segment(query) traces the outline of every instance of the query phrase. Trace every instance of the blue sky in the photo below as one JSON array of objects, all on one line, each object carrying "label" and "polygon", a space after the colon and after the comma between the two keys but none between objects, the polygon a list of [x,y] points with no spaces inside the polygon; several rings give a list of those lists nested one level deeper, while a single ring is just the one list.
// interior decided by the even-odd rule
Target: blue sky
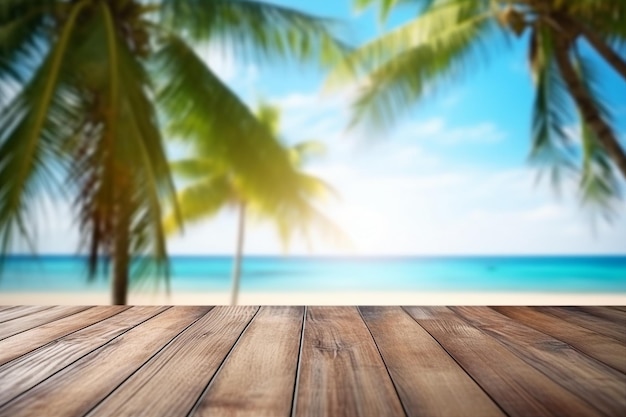
[{"label": "blue sky", "polygon": [[[323,91],[325,74],[312,68],[297,66],[262,67],[250,62],[237,62],[211,45],[201,52],[211,67],[253,108],[259,97],[283,108],[283,138],[289,143],[312,138],[324,141],[328,147],[328,155],[308,165],[308,170],[322,177],[335,186],[341,196],[341,200],[325,202],[321,208],[341,226],[354,243],[351,248],[338,248],[325,241],[315,241],[313,254],[388,255],[427,254],[499,254],[626,253],[626,211],[611,225],[602,224],[595,230],[587,213],[579,207],[574,186],[566,186],[563,197],[558,198],[547,182],[535,183],[537,172],[529,164],[531,106],[533,98],[532,82],[527,69],[523,42],[516,42],[510,50],[498,50],[489,63],[482,63],[466,79],[440,91],[436,97],[421,102],[388,133],[373,138],[357,132],[346,132],[354,90],[352,86],[332,92]],[[175,254],[231,253],[234,247],[236,221],[233,214],[226,211],[215,218],[187,228],[185,235],[171,239],[170,251]],[[337,18],[344,22],[344,33],[354,45],[374,38],[383,28],[374,9],[355,15],[348,0],[320,2],[274,1],[316,14]],[[59,216],[60,221],[42,228],[39,241],[41,252],[75,252],[77,239],[68,216]],[[254,223],[248,230],[245,252],[259,254],[281,254],[282,250],[271,225]],[[608,97],[622,133],[626,131],[626,101],[626,86],[607,70],[606,83],[611,86]],[[413,10],[406,8],[392,14],[390,27],[409,19]],[[295,241],[289,253],[310,254],[303,242]]]}]

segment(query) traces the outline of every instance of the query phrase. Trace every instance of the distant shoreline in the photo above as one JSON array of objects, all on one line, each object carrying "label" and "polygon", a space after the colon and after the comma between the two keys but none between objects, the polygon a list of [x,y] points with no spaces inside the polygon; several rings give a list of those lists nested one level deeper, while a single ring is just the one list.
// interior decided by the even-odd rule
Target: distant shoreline
[{"label": "distant shoreline", "polygon": [[[337,291],[319,292],[244,292],[240,294],[240,304],[249,305],[558,305],[563,306],[586,305],[626,305],[626,293],[597,293],[583,294],[579,293],[479,292],[423,292],[411,291],[397,292]],[[110,303],[110,295],[106,292],[8,292],[0,294],[0,305],[106,305]],[[162,293],[130,293],[128,304],[133,305],[223,305],[229,303],[229,293],[225,291],[173,293],[169,296]]]},{"label": "distant shoreline", "polygon": [[[250,259],[272,259],[315,260],[360,260],[365,261],[369,260],[420,259],[492,259],[496,258],[533,259],[542,259],[597,258],[626,258],[626,253],[588,254],[569,254],[564,254],[395,254],[391,255],[379,254],[313,254],[309,255],[297,254],[291,255],[287,254],[283,255],[279,254],[246,254],[243,260]],[[46,259],[87,259],[89,256],[82,254],[61,254],[57,253],[39,254],[17,253],[19,254],[7,254],[5,259],[15,259],[36,260],[37,258]],[[233,254],[170,254],[169,259],[233,259]]]}]

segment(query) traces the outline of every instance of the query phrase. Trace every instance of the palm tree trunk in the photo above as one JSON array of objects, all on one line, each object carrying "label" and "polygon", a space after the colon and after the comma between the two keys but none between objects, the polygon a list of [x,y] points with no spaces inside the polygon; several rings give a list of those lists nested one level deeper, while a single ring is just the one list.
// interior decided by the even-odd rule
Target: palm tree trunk
[{"label": "palm tree trunk", "polygon": [[237,305],[241,272],[241,266],[245,233],[245,211],[246,207],[244,202],[240,202],[238,206],[238,228],[236,250],[233,267],[232,280],[231,305]]},{"label": "palm tree trunk", "polygon": [[618,54],[597,35],[592,31],[582,27],[581,34],[596,51],[614,70],[620,74],[624,81],[626,81],[626,63],[619,54]]},{"label": "palm tree trunk", "polygon": [[118,220],[118,225],[114,239],[114,249],[112,287],[112,305],[126,305],[127,301],[127,296],[129,276],[129,263],[130,259],[129,252],[129,238],[128,221],[127,216],[122,214]]},{"label": "palm tree trunk", "polygon": [[610,45],[606,43],[604,39],[592,30],[587,27],[581,22],[563,14],[555,14],[560,25],[568,29],[568,35],[575,37],[579,35],[585,38],[585,39],[594,50],[626,81],[626,60],[613,50]]},{"label": "palm tree trunk", "polygon": [[599,142],[621,172],[626,180],[626,155],[606,121],[601,117],[600,113],[587,89],[581,81],[568,56],[569,44],[567,40],[557,36],[555,44],[554,52],[557,65],[569,92],[573,98],[584,120],[590,127],[595,134]]},{"label": "palm tree trunk", "polygon": [[129,280],[130,256],[130,194],[123,180],[117,187],[117,202],[115,208],[113,247],[112,305],[126,305]]}]

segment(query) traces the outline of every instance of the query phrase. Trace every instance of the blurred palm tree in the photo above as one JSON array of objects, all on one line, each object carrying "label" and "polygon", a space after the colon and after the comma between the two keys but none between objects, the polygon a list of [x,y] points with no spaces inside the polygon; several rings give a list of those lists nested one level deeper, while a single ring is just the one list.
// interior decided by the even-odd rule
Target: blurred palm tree
[{"label": "blurred palm tree", "polygon": [[[215,132],[238,125],[241,133],[260,129],[243,109],[236,95],[226,87],[190,46],[216,42],[232,52],[236,58],[288,63],[308,61],[328,65],[341,54],[344,46],[331,35],[331,23],[288,8],[247,0],[159,0],[0,0],[0,236],[2,257],[24,239],[34,252],[36,227],[34,204],[42,193],[70,198],[77,212],[83,248],[87,248],[91,278],[102,263],[112,262],[113,304],[125,304],[129,279],[136,271],[133,260],[145,260],[136,267],[155,265],[167,276],[167,256],[162,224],[162,203],[168,200],[175,209],[175,191],[165,153],[161,125],[165,121],[187,119]],[[231,153],[236,149],[226,133],[211,145]]]},{"label": "blurred palm tree", "polygon": [[[605,88],[597,74],[598,61],[603,62],[626,82],[626,1],[576,0],[353,0],[360,9],[378,2],[382,20],[386,19],[391,10],[402,4],[418,6],[419,10],[416,18],[356,50],[338,67],[329,80],[330,84],[356,78],[362,82],[359,96],[356,101],[354,123],[366,120],[376,127],[387,127],[413,104],[445,83],[471,73],[482,60],[495,52],[501,41],[508,47],[510,35],[523,38],[528,44],[528,56],[536,87],[533,115],[531,160],[547,165],[556,186],[564,173],[577,174],[583,203],[595,203],[609,214],[619,201],[621,188],[619,177],[626,178],[626,154],[618,139],[608,110],[601,98]],[[577,117],[580,123],[580,144],[572,138],[566,126]]]},{"label": "blurred palm tree", "polygon": [[[256,143],[253,147],[242,144],[242,148],[249,149],[246,163],[242,164],[223,158],[215,159],[215,152],[206,152],[201,145],[193,158],[174,161],[170,165],[173,172],[190,183],[178,193],[178,203],[184,222],[193,222],[214,216],[225,207],[236,208],[238,220],[236,247],[232,275],[231,305],[237,305],[247,215],[251,215],[260,220],[271,221],[275,225],[285,250],[297,232],[310,243],[310,234],[314,229],[331,238],[344,242],[347,241],[338,227],[315,207],[315,202],[336,193],[326,182],[301,170],[302,165],[310,158],[324,153],[325,149],[322,143],[312,140],[300,142],[288,148],[283,147],[279,140],[280,111],[276,108],[267,104],[260,104],[256,116],[261,125],[265,126],[270,135],[246,140]],[[170,233],[181,230],[173,212],[164,218],[165,230]]]}]

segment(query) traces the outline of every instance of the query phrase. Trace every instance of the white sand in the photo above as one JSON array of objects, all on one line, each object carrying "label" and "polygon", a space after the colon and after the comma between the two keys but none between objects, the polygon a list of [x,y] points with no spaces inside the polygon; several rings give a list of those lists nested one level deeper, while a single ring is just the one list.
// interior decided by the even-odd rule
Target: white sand
[{"label": "white sand", "polygon": [[[569,293],[493,293],[481,292],[469,293],[415,292],[408,291],[404,292],[244,292],[240,294],[239,304],[256,305],[626,305],[626,293],[607,293],[591,294]],[[110,303],[109,293],[44,293],[8,292],[0,294],[0,305],[23,305],[30,304],[53,305],[101,305]],[[128,304],[136,305],[221,305],[229,303],[229,294],[225,292],[187,293],[175,293],[168,297],[162,293],[130,293]]]}]

